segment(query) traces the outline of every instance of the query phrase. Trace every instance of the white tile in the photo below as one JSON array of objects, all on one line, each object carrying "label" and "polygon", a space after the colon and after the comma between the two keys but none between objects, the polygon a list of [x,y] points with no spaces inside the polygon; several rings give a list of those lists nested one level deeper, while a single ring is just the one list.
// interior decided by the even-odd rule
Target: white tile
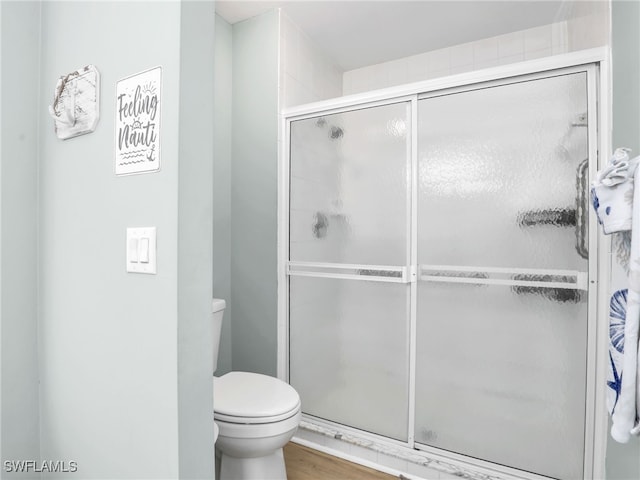
[{"label": "white tile", "polygon": [[367,91],[369,88],[369,84],[368,80],[369,70],[364,68],[352,71],[351,87],[352,91],[348,93],[359,93]]},{"label": "white tile", "polygon": [[452,66],[449,72],[450,75],[454,75],[458,74],[465,73],[472,71],[474,68],[473,64],[468,64],[466,65],[456,66]]},{"label": "white tile", "polygon": [[283,104],[285,108],[306,103],[308,95],[306,93],[300,81],[288,74],[285,74],[284,78],[283,97]]},{"label": "white tile", "polygon": [[606,15],[598,15],[592,14],[584,17],[583,24],[583,31],[581,41],[582,48],[593,48],[607,45],[608,37],[608,30],[606,21],[609,17]]},{"label": "white tile", "polygon": [[404,84],[409,82],[408,77],[408,58],[404,58],[393,61],[385,63],[387,69],[388,81],[389,85],[399,85]]},{"label": "white tile", "polygon": [[323,445],[326,438],[325,436],[302,428],[299,428],[296,432],[295,437],[312,442],[319,445]]},{"label": "white tile", "polygon": [[425,480],[439,480],[440,476],[440,471],[425,466],[412,463],[408,463],[408,473],[419,477]]},{"label": "white tile", "polygon": [[539,27],[528,29],[524,31],[524,43],[525,55],[530,52],[548,49],[552,48],[552,32],[551,25],[544,25]]},{"label": "white tile", "polygon": [[478,65],[493,61],[497,62],[498,58],[498,45],[497,38],[495,37],[474,42],[474,66],[479,69]]},{"label": "white tile", "polygon": [[477,70],[480,70],[495,67],[499,65],[499,63],[498,59],[491,59],[493,60],[488,60],[476,62],[473,67]]},{"label": "white tile", "polygon": [[312,69],[311,84],[309,85],[309,89],[313,94],[316,100],[320,100],[323,92],[325,83],[327,82],[326,77],[327,64],[320,59],[316,57],[312,64]]},{"label": "white tile", "polygon": [[422,54],[418,55],[415,55],[408,58],[408,82],[415,82],[424,80],[428,78],[428,58],[429,58],[427,54]]},{"label": "white tile", "polygon": [[350,444],[341,440],[331,437],[326,436],[324,446],[331,449],[348,454],[351,446]]},{"label": "white tile", "polygon": [[330,79],[329,83],[327,86],[326,98],[333,98],[338,97],[342,95],[343,87],[343,75],[341,70],[334,66],[329,73]]},{"label": "white tile", "polygon": [[552,48],[552,53],[553,55],[557,55],[566,53],[570,52],[568,44],[557,44],[559,45],[554,44]]},{"label": "white tile", "polygon": [[378,452],[372,449],[363,447],[358,445],[351,444],[350,447],[349,453],[354,456],[362,459],[378,463]]},{"label": "white tile", "polygon": [[353,89],[352,84],[353,75],[352,71],[348,71],[343,74],[342,83],[342,94],[344,95],[348,95],[352,93],[353,93]]},{"label": "white tile", "polygon": [[370,67],[370,75],[368,81],[370,90],[385,88],[389,86],[389,71],[385,64],[377,64]]},{"label": "white tile", "polygon": [[444,69],[446,70],[430,71],[429,70],[428,78],[431,79],[440,78],[448,76],[452,73],[450,69]]},{"label": "white tile", "polygon": [[310,49],[304,46],[304,43],[302,43],[300,53],[299,74],[298,78],[305,89],[311,89],[313,84],[314,70],[314,64]]},{"label": "white tile", "polygon": [[437,72],[448,71],[450,68],[450,52],[448,48],[428,52],[428,68],[429,72]]},{"label": "white tile", "polygon": [[297,32],[293,27],[286,32],[284,41],[283,56],[282,60],[285,66],[285,72],[295,78],[299,78],[299,41]]},{"label": "white tile", "polygon": [[467,43],[451,47],[449,49],[450,64],[451,68],[463,66],[472,65],[474,60],[473,43]]},{"label": "white tile", "polygon": [[552,24],[552,47],[554,51],[554,54],[561,53],[565,53],[569,51],[568,46],[568,21],[563,21]]},{"label": "white tile", "polygon": [[522,53],[518,55],[510,56],[500,57],[498,61],[499,65],[506,65],[521,62],[525,60],[525,56],[524,53]]},{"label": "white tile", "polygon": [[545,49],[534,51],[529,52],[525,52],[525,60],[530,60],[548,57],[553,55],[552,48],[550,47]]},{"label": "white tile", "polygon": [[408,462],[399,458],[384,454],[385,453],[378,453],[378,464],[397,470],[401,472],[408,473]]},{"label": "white tile", "polygon": [[520,31],[502,35],[497,37],[498,45],[498,58],[507,57],[511,57],[524,54],[524,33]]}]

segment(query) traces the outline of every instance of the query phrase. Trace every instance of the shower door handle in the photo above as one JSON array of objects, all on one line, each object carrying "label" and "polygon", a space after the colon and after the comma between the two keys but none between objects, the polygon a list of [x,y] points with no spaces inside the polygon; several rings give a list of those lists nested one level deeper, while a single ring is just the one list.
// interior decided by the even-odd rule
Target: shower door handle
[{"label": "shower door handle", "polygon": [[587,290],[587,272],[567,270],[485,267],[474,267],[443,265],[420,265],[420,281],[442,283],[457,283],[477,285],[499,285],[513,287],[578,290]]},{"label": "shower door handle", "polygon": [[587,259],[589,254],[588,249],[588,186],[588,158],[580,163],[577,170],[576,187],[576,222],[575,226],[576,232],[576,250],[582,258]]},{"label": "shower door handle", "polygon": [[399,266],[356,264],[327,263],[315,262],[289,261],[286,266],[286,274],[290,276],[303,276],[321,278],[327,278],[370,281],[397,283],[411,283],[416,280],[415,267],[407,266]]}]

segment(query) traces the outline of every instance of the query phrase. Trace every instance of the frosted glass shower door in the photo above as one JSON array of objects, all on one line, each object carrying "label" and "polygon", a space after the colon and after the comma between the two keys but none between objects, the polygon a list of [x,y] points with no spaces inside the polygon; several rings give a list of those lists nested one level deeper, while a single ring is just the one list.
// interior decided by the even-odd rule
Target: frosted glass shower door
[{"label": "frosted glass shower door", "polygon": [[587,105],[587,73],[581,72],[424,98],[419,101],[418,269],[415,442],[542,475],[563,479],[583,478],[587,334],[587,226],[584,217],[588,150]]},{"label": "frosted glass shower door", "polygon": [[402,102],[293,121],[290,127],[290,250],[287,272],[289,277],[289,381],[301,395],[303,413],[406,442],[408,433],[409,317],[409,227],[410,103]]}]

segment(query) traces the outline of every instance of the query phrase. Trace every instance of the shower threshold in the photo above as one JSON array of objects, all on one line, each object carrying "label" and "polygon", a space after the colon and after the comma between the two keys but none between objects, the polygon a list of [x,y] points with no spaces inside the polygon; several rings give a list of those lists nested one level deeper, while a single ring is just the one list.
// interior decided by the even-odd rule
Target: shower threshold
[{"label": "shower threshold", "polygon": [[441,480],[454,479],[485,480],[520,480],[547,479],[548,477],[523,472],[471,458],[467,461],[445,457],[446,451],[442,454],[411,448],[405,444],[372,434],[304,415],[303,419],[292,441],[338,457],[356,463],[405,479]]}]

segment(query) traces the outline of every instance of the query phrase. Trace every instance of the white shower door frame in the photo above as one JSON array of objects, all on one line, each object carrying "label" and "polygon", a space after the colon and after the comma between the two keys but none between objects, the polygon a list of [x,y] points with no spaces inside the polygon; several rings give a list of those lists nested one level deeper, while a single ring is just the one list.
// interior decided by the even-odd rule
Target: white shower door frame
[{"label": "white shower door frame", "polygon": [[[589,108],[588,129],[589,170],[591,178],[606,160],[599,152],[610,152],[610,104],[608,55],[606,49],[595,49],[500,67],[325,101],[284,110],[281,114],[280,130],[278,216],[278,376],[287,382],[289,378],[289,275],[309,275],[304,269],[322,267],[326,278],[363,278],[354,273],[363,265],[338,265],[289,262],[289,147],[291,122],[324,114],[331,114],[403,102],[411,102],[411,143],[410,147],[411,187],[407,196],[407,265],[397,267],[381,267],[377,270],[397,270],[397,277],[367,278],[373,281],[388,281],[410,284],[409,382],[408,441],[402,442],[340,425],[339,430],[385,445],[406,447],[408,453],[416,448],[433,457],[467,468],[498,470],[513,478],[540,479],[544,477],[416,443],[414,438],[417,293],[417,194],[418,141],[417,103],[419,99],[442,93],[456,93],[484,86],[507,84],[513,82],[514,77],[525,80],[545,78],[560,73],[586,72],[588,82],[587,94]],[[607,345],[607,326],[605,321],[595,321],[607,318],[610,277],[610,238],[599,236],[594,212],[589,208],[589,280],[576,277],[577,288],[588,288],[588,338],[584,478],[603,478],[607,435],[607,418],[605,404],[605,372]],[[304,416],[310,422],[335,428],[331,423]]]}]

